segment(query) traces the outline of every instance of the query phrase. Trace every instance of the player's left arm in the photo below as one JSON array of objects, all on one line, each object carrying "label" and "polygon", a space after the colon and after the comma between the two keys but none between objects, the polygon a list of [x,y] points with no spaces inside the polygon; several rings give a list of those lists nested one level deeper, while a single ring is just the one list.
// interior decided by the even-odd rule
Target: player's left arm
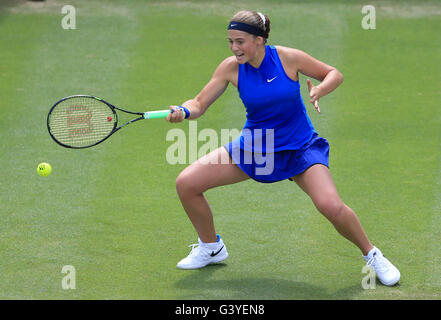
[{"label": "player's left arm", "polygon": [[294,68],[296,73],[299,72],[304,75],[315,79],[321,82],[317,86],[313,86],[310,80],[307,78],[307,83],[310,96],[310,101],[319,113],[318,100],[322,97],[336,89],[343,81],[343,75],[334,67],[314,58],[308,54],[300,50],[288,48],[284,48],[284,52],[285,58],[288,62],[291,68]]}]

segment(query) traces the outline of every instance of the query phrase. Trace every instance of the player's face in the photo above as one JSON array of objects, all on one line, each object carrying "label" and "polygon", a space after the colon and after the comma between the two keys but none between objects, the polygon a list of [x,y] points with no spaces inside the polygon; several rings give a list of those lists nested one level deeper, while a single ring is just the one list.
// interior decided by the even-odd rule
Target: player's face
[{"label": "player's face", "polygon": [[228,38],[231,50],[235,56],[239,64],[243,64],[251,60],[256,56],[257,50],[262,41],[262,37],[257,37],[249,33],[237,30],[228,30]]}]

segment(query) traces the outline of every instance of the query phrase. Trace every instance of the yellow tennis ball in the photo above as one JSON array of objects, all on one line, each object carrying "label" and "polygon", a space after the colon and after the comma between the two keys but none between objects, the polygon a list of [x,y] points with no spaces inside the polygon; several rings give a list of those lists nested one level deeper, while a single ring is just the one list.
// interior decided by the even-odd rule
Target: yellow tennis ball
[{"label": "yellow tennis ball", "polygon": [[43,162],[44,163],[40,163],[37,168],[37,171],[40,176],[47,176],[51,173],[52,169],[51,165]]}]

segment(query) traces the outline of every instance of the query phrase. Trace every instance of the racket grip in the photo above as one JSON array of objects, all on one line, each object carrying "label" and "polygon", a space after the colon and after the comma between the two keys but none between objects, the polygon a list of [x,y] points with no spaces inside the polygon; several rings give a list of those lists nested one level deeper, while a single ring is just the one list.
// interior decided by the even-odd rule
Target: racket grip
[{"label": "racket grip", "polygon": [[[154,111],[146,112],[143,114],[144,119],[151,119],[166,118],[170,112],[173,113],[173,110],[162,110],[158,111]],[[186,119],[190,116],[190,112],[189,111],[186,107],[182,106],[179,106],[180,109],[182,109],[184,116],[185,120]]]},{"label": "racket grip", "polygon": [[170,112],[170,110],[161,110],[159,111],[155,111],[145,112],[143,115],[144,119],[153,119],[166,118]]}]

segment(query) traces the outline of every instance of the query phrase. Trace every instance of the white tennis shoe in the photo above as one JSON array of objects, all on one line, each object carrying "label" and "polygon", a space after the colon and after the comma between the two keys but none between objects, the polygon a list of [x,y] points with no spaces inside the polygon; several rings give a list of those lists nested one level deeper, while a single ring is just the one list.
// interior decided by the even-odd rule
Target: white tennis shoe
[{"label": "white tennis shoe", "polygon": [[378,279],[379,279],[381,283],[387,286],[392,286],[396,284],[400,279],[400,273],[398,269],[386,258],[378,248],[374,247],[368,254],[367,256],[363,256],[368,266],[371,266],[374,270]]},{"label": "white tennis shoe", "polygon": [[177,264],[177,268],[184,269],[197,269],[205,267],[209,264],[218,263],[224,260],[228,257],[228,253],[226,247],[223,242],[219,235],[217,242],[213,243],[203,243],[198,237],[198,243],[190,245],[192,249],[190,253],[187,257],[183,259]]}]

